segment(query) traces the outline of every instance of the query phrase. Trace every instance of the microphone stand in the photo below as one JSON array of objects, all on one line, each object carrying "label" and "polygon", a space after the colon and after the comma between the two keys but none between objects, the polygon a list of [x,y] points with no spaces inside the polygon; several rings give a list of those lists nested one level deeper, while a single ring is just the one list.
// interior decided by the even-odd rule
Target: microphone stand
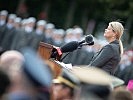
[{"label": "microphone stand", "polygon": [[[60,61],[62,62],[65,57],[69,54],[71,53],[69,52],[65,55],[63,55],[65,56],[61,58]],[[78,46],[78,49],[81,49],[83,45],[79,45],[81,46]]]},{"label": "microphone stand", "polygon": [[[94,41],[89,42],[91,43],[84,43],[79,45],[77,49],[81,49],[83,47],[81,46],[88,45],[93,45],[94,43]],[[65,57],[69,54],[71,53],[69,52],[65,55],[63,55],[65,56],[61,58],[60,61],[61,63]]]},{"label": "microphone stand", "polygon": [[79,49],[83,48],[82,47],[82,46],[89,45],[93,45],[94,43],[94,41],[89,42],[91,43],[84,43],[79,45],[78,48]]},{"label": "microphone stand", "polygon": [[63,55],[65,56],[61,58],[60,61],[61,63],[65,57],[69,54],[71,53],[69,52],[65,55]]}]

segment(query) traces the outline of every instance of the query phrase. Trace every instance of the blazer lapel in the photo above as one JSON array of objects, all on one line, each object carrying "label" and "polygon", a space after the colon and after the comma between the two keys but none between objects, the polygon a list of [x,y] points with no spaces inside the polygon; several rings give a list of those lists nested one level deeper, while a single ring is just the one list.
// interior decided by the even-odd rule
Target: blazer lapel
[{"label": "blazer lapel", "polygon": [[100,50],[93,56],[92,61],[99,55],[103,48]]}]

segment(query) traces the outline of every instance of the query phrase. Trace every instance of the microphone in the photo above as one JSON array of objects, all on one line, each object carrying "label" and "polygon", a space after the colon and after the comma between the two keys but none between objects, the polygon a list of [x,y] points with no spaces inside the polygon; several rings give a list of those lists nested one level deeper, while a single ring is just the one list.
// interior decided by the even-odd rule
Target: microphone
[{"label": "microphone", "polygon": [[72,41],[68,43],[60,47],[60,48],[63,53],[70,52],[71,52],[77,49],[79,45],[80,44],[82,44],[76,41]]},{"label": "microphone", "polygon": [[56,58],[58,55],[60,57],[63,53],[70,52],[71,52],[77,49],[82,47],[84,45],[93,45],[94,44],[93,37],[92,35],[87,35],[84,40],[80,41],[81,42],[76,41],[72,41],[60,47],[54,48],[52,51],[51,58]]},{"label": "microphone", "polygon": [[[62,53],[71,52],[75,50],[80,46],[87,45],[93,45],[94,44],[93,37],[92,35],[87,35],[84,40],[83,40],[80,42],[76,41],[72,41],[60,47],[60,48],[62,52]],[[84,44],[83,45],[83,43],[84,43]]]},{"label": "microphone", "polygon": [[93,39],[94,37],[92,35],[88,35],[85,37],[85,41],[88,43],[90,43],[94,42]]},{"label": "microphone", "polygon": [[60,47],[54,47],[52,51],[51,58],[54,58],[59,59],[62,55],[62,54],[67,52],[71,52],[77,49],[79,45],[79,42],[75,41],[72,41]]},{"label": "microphone", "polygon": [[85,35],[85,39],[83,41],[79,42],[79,48],[80,48],[84,45],[94,45],[94,41],[93,38],[94,38],[91,34],[86,36]]}]

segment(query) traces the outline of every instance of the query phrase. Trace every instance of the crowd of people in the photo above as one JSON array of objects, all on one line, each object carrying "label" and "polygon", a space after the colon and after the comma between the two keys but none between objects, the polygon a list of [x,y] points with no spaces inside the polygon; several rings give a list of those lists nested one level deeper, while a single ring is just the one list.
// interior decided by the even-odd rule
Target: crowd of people
[{"label": "crowd of people", "polygon": [[[48,23],[44,20],[37,20],[33,17],[30,17],[26,19],[22,19],[14,14],[8,14],[8,12],[6,11],[1,11],[1,15],[0,32],[1,32],[0,37],[0,49],[1,51],[8,50],[19,50],[24,47],[28,46],[36,50],[38,49],[38,44],[39,46],[40,41],[51,44],[57,46],[62,46],[62,45],[71,41],[80,41],[83,39],[84,35],[83,29],[77,26],[72,27],[74,28],[65,29],[67,30],[61,29],[56,29],[54,24],[50,23]],[[69,56],[65,59],[64,60],[65,63],[69,63],[69,62],[71,58],[71,63],[73,63],[75,65],[80,64],[84,65],[89,63],[89,59],[93,56],[93,53],[94,51],[95,53],[102,43],[99,43],[99,41],[97,41],[98,44],[92,47],[87,47],[83,49],[85,51],[83,52],[79,52],[79,50],[75,50],[77,51],[71,53],[70,55],[75,55],[73,56]],[[80,54],[83,60],[81,63],[80,58],[78,62],[76,61],[79,55]],[[86,56],[89,54],[91,56]],[[88,57],[87,59],[85,58]]]},{"label": "crowd of people", "polygon": [[84,46],[81,48],[69,53],[63,60],[62,62],[66,63],[70,63],[75,67],[70,70],[63,69],[59,76],[55,78],[53,74],[54,73],[51,69],[51,64],[41,58],[37,54],[40,41],[41,42],[48,43],[55,46],[59,47],[63,45],[72,41],[82,41],[85,37],[83,29],[81,27],[77,26],[72,27],[65,30],[63,29],[57,29],[53,23],[49,23],[44,20],[38,20],[34,17],[30,17],[26,19],[22,19],[15,14],[8,14],[8,11],[2,10],[0,13],[0,81],[0,98],[4,100],[6,99],[13,100],[62,100],[68,99],[69,100],[133,100],[133,82],[132,84],[133,76],[133,71],[132,73],[133,65],[133,49],[125,50],[121,58],[120,63],[113,76],[108,74],[102,70],[97,68],[89,67],[84,67],[89,65],[94,54],[100,50],[104,46],[107,44],[107,41],[96,39],[94,36],[94,45],[90,46]]},{"label": "crowd of people", "polygon": [[132,95],[133,88],[133,84],[131,79],[128,85],[124,85],[124,81],[114,76],[112,76],[108,74],[104,71],[95,67],[86,67],[85,65],[72,67],[74,68],[70,70],[64,69],[62,69],[62,72],[55,78],[54,79],[53,73],[54,73],[51,69],[49,64],[45,61],[41,59],[39,55],[37,55],[36,51],[30,48],[24,48],[21,52],[14,50],[10,50],[5,52],[1,55],[0,64],[0,99],[3,100],[67,100],[119,100],[132,100],[133,98],[133,93]]}]

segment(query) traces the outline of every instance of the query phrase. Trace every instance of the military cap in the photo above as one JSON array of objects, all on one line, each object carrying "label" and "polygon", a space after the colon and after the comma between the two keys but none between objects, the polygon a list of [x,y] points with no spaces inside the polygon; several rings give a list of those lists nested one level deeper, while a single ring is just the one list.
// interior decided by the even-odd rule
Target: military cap
[{"label": "military cap", "polygon": [[98,68],[90,66],[89,67],[83,66],[76,66],[72,68],[72,73],[73,73],[79,78],[81,82],[89,84],[100,85],[108,85],[112,87],[113,88],[114,88],[123,84],[124,84],[124,81],[114,76],[110,75],[106,72]]},{"label": "military cap", "polygon": [[111,82],[111,76],[109,75],[105,72],[97,68],[93,67],[73,67],[72,70],[73,73],[79,78],[81,82],[90,84],[105,85],[109,85]]},{"label": "military cap", "polygon": [[68,86],[72,88],[76,88],[80,83],[79,79],[72,73],[68,70],[64,69],[63,68],[62,74],[61,72],[61,76],[60,74],[56,79],[53,79],[53,83],[63,83]]},{"label": "military cap", "polygon": [[16,23],[20,23],[22,19],[20,17],[16,17],[15,20]]},{"label": "military cap", "polygon": [[0,15],[7,16],[8,12],[6,10],[2,10],[1,12],[0,10]]},{"label": "military cap", "polygon": [[7,18],[15,20],[16,16],[16,14],[9,14],[9,17]]},{"label": "military cap", "polygon": [[36,21],[37,20],[33,17],[30,17],[27,19],[28,23],[35,23]]},{"label": "military cap", "polygon": [[45,26],[46,25],[46,21],[44,20],[40,20],[37,22],[37,26],[41,25]]},{"label": "military cap", "polygon": [[69,28],[66,30],[66,34],[73,34],[73,28]]},{"label": "military cap", "polygon": [[21,51],[24,56],[25,62],[23,67],[23,71],[27,77],[31,82],[31,84],[32,82],[34,86],[39,87],[48,87],[48,88],[50,87],[52,83],[53,75],[51,70],[49,66],[45,64],[45,62],[37,55],[35,51],[29,48],[25,48],[21,50]]},{"label": "military cap", "polygon": [[55,25],[51,23],[49,23],[46,25],[46,29],[51,29],[55,28]]},{"label": "military cap", "polygon": [[79,34],[83,35],[83,30],[82,29],[78,27],[79,28],[74,28],[73,31],[74,34]]}]

